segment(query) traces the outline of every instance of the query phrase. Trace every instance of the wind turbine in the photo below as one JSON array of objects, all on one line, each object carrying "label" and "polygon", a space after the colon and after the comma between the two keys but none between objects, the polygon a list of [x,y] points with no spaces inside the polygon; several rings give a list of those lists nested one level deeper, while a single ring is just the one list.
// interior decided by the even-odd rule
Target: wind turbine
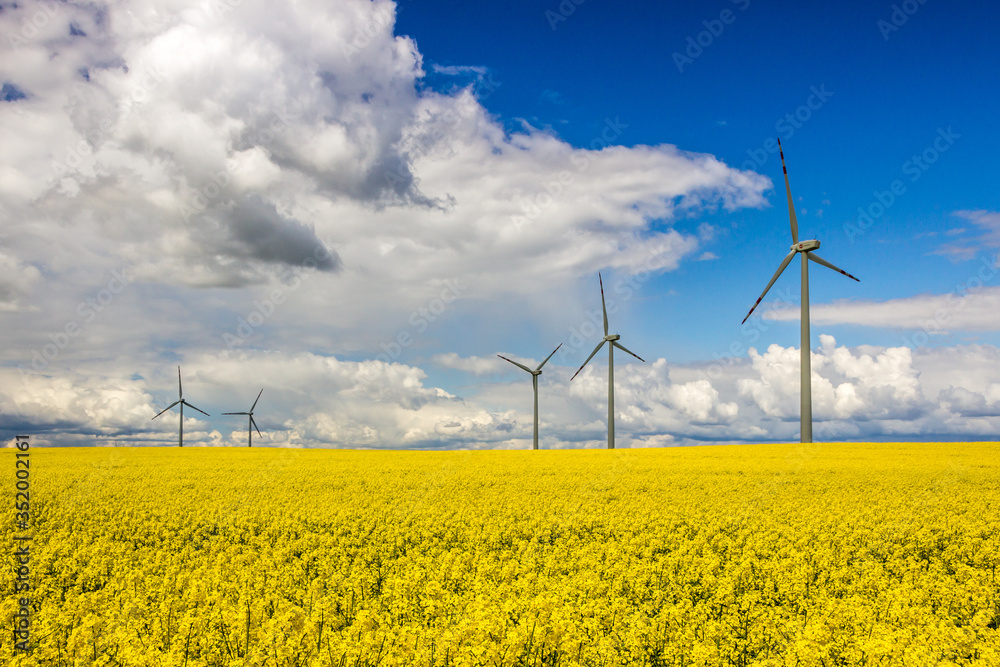
[{"label": "wind turbine", "polygon": [[812,443],[812,422],[810,336],[808,267],[809,260],[838,272],[860,283],[858,278],[840,269],[812,252],[820,247],[820,242],[816,240],[799,241],[797,220],[782,150],[778,139],[778,143],[783,169],[787,195],[792,239],[791,251],[783,260],[760,296],[743,321],[744,324],[778,278],[790,263],[797,252],[801,257],[800,374],[800,434],[802,443]]},{"label": "wind turbine", "polygon": [[253,411],[262,393],[263,389],[261,389],[249,412],[221,413],[224,415],[248,415],[248,447],[252,447],[252,432],[251,427],[257,429],[259,436],[263,437],[253,418]]},{"label": "wind turbine", "polygon": [[151,420],[155,419],[176,405],[180,405],[179,436],[179,446],[183,448],[183,410],[185,405],[207,416],[211,415],[194,406],[183,399],[180,367],[178,366],[179,399],[157,414]]},{"label": "wind turbine", "polygon": [[602,279],[599,272],[599,279],[601,287],[604,332],[605,336],[584,363],[571,379],[571,382],[596,354],[605,343],[610,343],[609,348],[608,400],[608,449],[614,449],[614,374],[613,351],[616,347],[644,362],[642,358],[629,350],[619,343],[620,335],[609,335],[607,313],[605,302]]},{"label": "wind turbine", "polygon": [[538,433],[539,429],[538,410],[538,377],[542,372],[542,368],[561,346],[561,343],[537,368],[533,370],[528,367],[499,354],[497,356],[519,367],[532,375],[534,394],[534,428],[533,449],[538,450]]}]

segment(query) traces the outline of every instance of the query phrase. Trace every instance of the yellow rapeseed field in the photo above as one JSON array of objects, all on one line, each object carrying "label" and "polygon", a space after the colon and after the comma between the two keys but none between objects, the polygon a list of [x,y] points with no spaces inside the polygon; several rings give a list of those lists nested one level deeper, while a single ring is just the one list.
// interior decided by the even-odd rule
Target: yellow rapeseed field
[{"label": "yellow rapeseed field", "polygon": [[[119,665],[152,667],[346,665],[756,665],[766,666],[900,665],[1000,665],[1000,446],[996,442],[739,446],[609,451],[370,452],[323,450],[87,448],[30,450],[33,533],[31,564],[31,656],[15,653],[9,629],[2,634],[0,665]],[[14,455],[3,459],[9,473],[3,544],[14,552]],[[1,601],[5,625],[15,615],[19,596],[8,582]]]}]

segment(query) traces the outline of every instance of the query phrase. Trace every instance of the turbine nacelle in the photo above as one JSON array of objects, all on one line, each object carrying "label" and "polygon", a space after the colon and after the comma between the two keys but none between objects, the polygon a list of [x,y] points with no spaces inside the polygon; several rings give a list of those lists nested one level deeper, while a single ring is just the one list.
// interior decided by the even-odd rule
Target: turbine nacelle
[{"label": "turbine nacelle", "polygon": [[812,379],[810,359],[809,291],[808,263],[811,261],[835,271],[853,280],[858,281],[856,277],[837,267],[813,252],[820,247],[820,242],[814,239],[799,241],[799,230],[785,162],[779,139],[778,144],[784,176],[792,242],[789,253],[784,258],[741,324],[745,323],[759,305],[770,289],[797,254],[801,254],[800,349],[800,438],[803,443],[812,442]]},{"label": "turbine nacelle", "polygon": [[251,428],[257,430],[259,436],[263,437],[253,417],[255,408],[263,392],[263,388],[262,387],[249,412],[241,412],[223,413],[223,415],[237,415],[248,416],[248,447],[252,447],[252,432]]},{"label": "turbine nacelle", "polygon": [[615,347],[642,361],[643,359],[619,343],[620,335],[616,334],[609,334],[609,327],[603,287],[603,280],[599,272],[599,282],[601,290],[604,336],[591,354],[572,377],[571,381],[576,377],[605,344],[609,343],[608,374],[608,449],[614,449],[614,372],[613,355]]},{"label": "turbine nacelle", "polygon": [[534,369],[499,354],[497,356],[524,370],[532,375],[534,394],[534,418],[533,441],[533,449],[538,449],[538,431],[539,427],[538,412],[538,378],[542,373],[542,369],[552,356],[560,349],[562,344],[559,344],[555,350]]},{"label": "turbine nacelle", "polygon": [[817,240],[806,240],[793,244],[790,249],[794,252],[806,252],[818,249],[821,243]]},{"label": "turbine nacelle", "polygon": [[186,401],[183,397],[180,366],[178,366],[178,382],[179,396],[178,400],[172,403],[154,416],[151,420],[154,420],[175,406],[180,406],[179,413],[179,446],[183,448],[183,413],[184,405],[207,416],[211,416],[209,414]]}]

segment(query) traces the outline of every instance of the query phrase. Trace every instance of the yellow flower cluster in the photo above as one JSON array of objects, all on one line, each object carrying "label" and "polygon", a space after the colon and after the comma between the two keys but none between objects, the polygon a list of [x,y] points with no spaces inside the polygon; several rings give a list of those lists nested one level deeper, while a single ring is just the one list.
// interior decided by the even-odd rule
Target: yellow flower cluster
[{"label": "yellow flower cluster", "polygon": [[[31,454],[33,511],[31,655],[15,653],[9,640],[0,641],[0,665],[32,666],[119,665],[134,667],[645,665],[831,666],[836,665],[1000,665],[1000,446],[996,442],[739,446],[607,451],[374,452],[258,449],[33,449]],[[19,596],[5,587],[0,613],[11,620]],[[14,511],[10,502],[3,526],[5,544],[13,544]]]}]

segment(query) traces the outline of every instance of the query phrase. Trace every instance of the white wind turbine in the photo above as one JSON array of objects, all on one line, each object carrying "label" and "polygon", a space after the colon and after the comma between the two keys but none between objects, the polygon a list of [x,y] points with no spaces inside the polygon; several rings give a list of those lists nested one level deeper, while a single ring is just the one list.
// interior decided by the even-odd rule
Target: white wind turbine
[{"label": "white wind turbine", "polygon": [[533,370],[528,367],[499,354],[497,356],[517,366],[532,375],[534,395],[534,426],[533,449],[538,450],[538,444],[539,421],[538,416],[538,377],[542,372],[542,368],[561,346],[561,343],[537,368]]},{"label": "white wind turbine", "polygon": [[796,253],[801,254],[800,377],[800,434],[802,443],[812,443],[811,361],[810,356],[811,345],[810,338],[808,266],[809,260],[838,272],[860,283],[858,278],[842,270],[812,252],[820,247],[820,242],[816,240],[799,241],[797,220],[782,150],[778,141],[786,188],[793,244],[789,253],[783,260],[772,278],[743,321],[745,323],[769,290],[792,260]]},{"label": "white wind turbine", "polygon": [[194,406],[183,399],[180,367],[178,366],[179,399],[157,414],[151,420],[155,419],[176,405],[180,405],[179,432],[179,446],[183,448],[183,410],[185,405],[207,416],[211,415]]},{"label": "white wind turbine", "polygon": [[604,332],[605,336],[584,363],[571,379],[571,382],[596,354],[605,343],[610,343],[609,348],[608,400],[608,449],[614,449],[614,374],[613,351],[616,347],[644,362],[642,358],[629,350],[619,343],[620,335],[608,335],[609,329],[603,287],[603,282],[599,272],[599,279],[601,287]]},{"label": "white wind turbine", "polygon": [[260,437],[263,437],[259,430],[253,417],[253,412],[258,401],[262,393],[263,389],[261,389],[249,412],[244,412],[222,413],[224,415],[248,415],[248,447],[252,447],[252,429],[256,429]]}]

